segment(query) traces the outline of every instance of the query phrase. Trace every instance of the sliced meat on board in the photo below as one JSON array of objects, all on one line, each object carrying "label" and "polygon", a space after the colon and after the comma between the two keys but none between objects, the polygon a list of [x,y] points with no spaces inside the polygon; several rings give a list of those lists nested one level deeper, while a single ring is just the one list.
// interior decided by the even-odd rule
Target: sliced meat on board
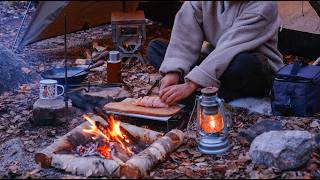
[{"label": "sliced meat on board", "polygon": [[149,107],[161,108],[165,108],[170,107],[167,104],[163,103],[159,97],[157,96],[146,96],[142,98],[139,98],[137,102],[136,101],[136,105],[140,106]]},{"label": "sliced meat on board", "polygon": [[119,112],[131,114],[137,114],[155,116],[161,117],[165,117],[172,116],[178,113],[182,108],[182,106],[178,105],[173,105],[173,106],[158,108],[160,107],[149,107],[141,106],[137,105],[138,101],[142,100],[140,99],[136,99],[128,98],[121,102],[112,102],[105,105],[104,108],[106,111],[113,112]]}]

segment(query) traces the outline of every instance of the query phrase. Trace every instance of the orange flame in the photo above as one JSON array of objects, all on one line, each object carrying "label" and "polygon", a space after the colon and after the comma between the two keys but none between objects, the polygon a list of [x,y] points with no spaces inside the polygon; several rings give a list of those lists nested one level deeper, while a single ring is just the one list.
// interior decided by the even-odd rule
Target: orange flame
[{"label": "orange flame", "polygon": [[208,115],[203,117],[205,118],[202,118],[201,125],[202,130],[208,133],[220,133],[222,130],[224,126],[222,114],[220,113],[219,113],[215,115]]},{"label": "orange flame", "polygon": [[[106,126],[106,129],[102,131],[97,127],[96,122],[87,115],[85,114],[84,113],[83,118],[89,122],[91,126],[87,129],[83,129],[84,132],[91,134],[93,139],[97,139],[98,137],[102,137],[106,142],[114,141],[120,144],[121,148],[125,150],[131,154],[133,153],[129,147],[126,145],[131,143],[131,142],[125,134],[121,132],[120,125],[120,121],[115,120],[113,116],[109,116],[108,122],[109,122],[108,126]],[[107,157],[106,153],[111,151],[110,147],[106,146],[100,146],[98,150],[102,155]]]},{"label": "orange flame", "polygon": [[98,147],[97,150],[101,155],[102,157],[106,158],[110,158],[111,156],[111,148],[109,146],[105,145]]}]

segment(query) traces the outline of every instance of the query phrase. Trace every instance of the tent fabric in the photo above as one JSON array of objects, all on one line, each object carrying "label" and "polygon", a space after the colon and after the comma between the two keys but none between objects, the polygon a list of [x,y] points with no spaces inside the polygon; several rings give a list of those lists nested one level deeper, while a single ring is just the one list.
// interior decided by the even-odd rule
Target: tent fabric
[{"label": "tent fabric", "polygon": [[[281,25],[285,28],[288,29],[316,34],[320,34],[320,19],[316,11],[315,10],[308,1],[278,1],[278,11],[280,18]],[[320,5],[319,1],[315,2],[317,3],[313,2],[315,7],[319,9]]]},{"label": "tent fabric", "polygon": [[38,6],[37,10],[33,16],[33,17],[21,41],[19,47],[20,45],[24,46],[40,40],[44,39],[44,35],[42,33],[47,27],[55,18],[57,16],[58,16],[63,9],[68,3],[69,2],[63,1],[50,1],[46,2],[40,2]]},{"label": "tent fabric", "polygon": [[20,48],[38,41],[49,38],[64,34],[64,17],[67,16],[67,33],[70,33],[108,23],[110,23],[111,19],[111,12],[116,11],[123,11],[125,7],[129,11],[135,10],[138,6],[138,1],[123,2],[125,1],[41,1],[38,6],[36,11],[31,20],[24,35],[19,44],[19,48]]},{"label": "tent fabric", "polygon": [[[64,15],[67,15],[67,33],[78,31],[104,24],[111,22],[111,12],[116,11],[123,11],[124,2],[128,10],[136,10],[140,1],[64,1],[41,1],[22,39],[19,44],[19,48],[23,48],[25,46],[41,40],[64,34]],[[320,34],[320,19],[318,15],[320,9],[320,5],[319,1],[307,2],[309,1],[278,1],[278,10],[281,21],[281,24],[284,28],[289,29],[316,34]],[[162,10],[163,14],[169,13]],[[163,9],[163,5],[158,7]],[[154,11],[155,14],[160,11]],[[168,18],[169,20],[174,18]]]}]

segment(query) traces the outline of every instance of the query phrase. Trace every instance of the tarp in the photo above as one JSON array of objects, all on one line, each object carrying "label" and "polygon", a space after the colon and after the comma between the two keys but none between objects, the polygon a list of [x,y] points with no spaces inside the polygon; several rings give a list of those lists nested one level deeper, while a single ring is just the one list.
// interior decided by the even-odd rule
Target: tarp
[{"label": "tarp", "polygon": [[[31,21],[28,26],[19,46],[21,48],[29,44],[45,39],[64,34],[64,16],[67,15],[67,32],[70,33],[103,24],[110,23],[112,11],[122,11],[124,6],[126,6],[128,10],[135,10],[139,4],[140,1],[41,1]],[[317,34],[320,34],[320,19],[315,10],[316,9],[320,10],[320,5],[319,1],[313,1],[315,7],[312,7],[308,1],[278,1],[278,10],[281,20],[281,24],[284,28]],[[158,1],[158,5],[153,8],[154,13],[162,12],[164,17],[168,17],[168,9],[164,6],[160,6]],[[169,12],[170,16],[174,16],[173,12]],[[167,18],[169,22],[175,18]],[[160,10],[154,10],[157,6]]]},{"label": "tarp", "polygon": [[19,46],[20,48],[38,41],[49,38],[64,34],[64,17],[67,16],[67,33],[69,33],[89,28],[108,23],[110,23],[111,19],[111,12],[116,11],[122,11],[124,10],[131,11],[136,9],[138,5],[138,1],[131,1],[127,2],[123,1],[40,1],[38,6],[33,16],[31,21],[28,26],[26,31],[20,42]]},{"label": "tarp", "polygon": [[[306,1],[278,1],[278,11],[281,21],[281,25],[285,28],[299,31],[312,33],[316,34],[320,34],[320,19],[317,13],[314,8],[310,5],[310,2]],[[315,8],[320,6],[320,1],[313,1]]]}]

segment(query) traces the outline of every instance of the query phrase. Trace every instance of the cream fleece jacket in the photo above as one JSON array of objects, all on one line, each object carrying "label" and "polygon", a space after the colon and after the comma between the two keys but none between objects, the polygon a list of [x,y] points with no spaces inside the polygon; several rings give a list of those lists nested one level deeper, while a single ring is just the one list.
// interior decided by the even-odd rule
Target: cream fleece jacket
[{"label": "cream fleece jacket", "polygon": [[[267,60],[273,70],[276,71],[283,66],[282,56],[277,49],[279,19],[277,9],[277,2],[267,1],[235,1],[231,2],[221,1],[185,1],[176,16],[169,45],[163,62],[160,68],[160,73],[165,73],[178,71],[182,73],[186,81],[190,80],[204,87],[220,87],[220,81],[218,80],[234,57],[239,53],[246,51],[254,51],[263,53],[267,58]],[[212,44],[215,48],[201,63],[199,66],[195,66],[192,70],[190,69],[196,62],[200,54],[202,44],[205,40]]]}]

